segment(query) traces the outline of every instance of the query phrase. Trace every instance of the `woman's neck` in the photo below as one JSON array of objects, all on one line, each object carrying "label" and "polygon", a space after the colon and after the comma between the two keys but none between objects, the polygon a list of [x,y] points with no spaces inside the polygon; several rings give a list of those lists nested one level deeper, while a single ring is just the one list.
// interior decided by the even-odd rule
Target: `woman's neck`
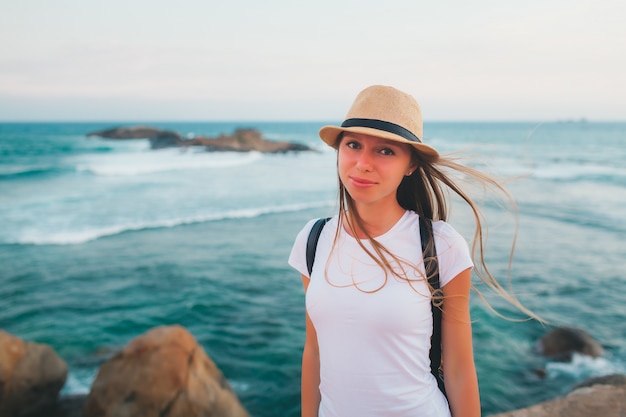
[{"label": "woman's neck", "polygon": [[[399,220],[405,214],[406,210],[397,204],[391,206],[387,205],[383,206],[379,205],[365,205],[357,204],[355,208],[365,230],[361,230],[350,212],[346,212],[346,221],[350,221],[356,230],[356,238],[363,239],[369,237],[375,238],[382,235],[391,229]],[[354,235],[348,224],[344,224],[344,228],[350,235]]]}]

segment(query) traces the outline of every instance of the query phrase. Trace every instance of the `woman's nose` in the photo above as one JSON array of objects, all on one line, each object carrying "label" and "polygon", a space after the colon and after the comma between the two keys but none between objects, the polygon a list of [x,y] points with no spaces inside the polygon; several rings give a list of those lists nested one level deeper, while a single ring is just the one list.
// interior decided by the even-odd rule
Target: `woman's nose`
[{"label": "woman's nose", "polygon": [[357,160],[357,168],[364,171],[371,171],[372,169],[372,160],[371,155],[367,152],[361,152]]}]

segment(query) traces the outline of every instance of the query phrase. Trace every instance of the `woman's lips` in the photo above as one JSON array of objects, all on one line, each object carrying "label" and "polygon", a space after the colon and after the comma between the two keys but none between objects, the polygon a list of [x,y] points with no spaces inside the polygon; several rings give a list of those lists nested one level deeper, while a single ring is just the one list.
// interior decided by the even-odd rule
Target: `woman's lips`
[{"label": "woman's lips", "polygon": [[373,181],[357,177],[349,176],[351,177],[349,177],[351,181],[356,187],[365,188],[369,187],[375,184],[375,182]]}]

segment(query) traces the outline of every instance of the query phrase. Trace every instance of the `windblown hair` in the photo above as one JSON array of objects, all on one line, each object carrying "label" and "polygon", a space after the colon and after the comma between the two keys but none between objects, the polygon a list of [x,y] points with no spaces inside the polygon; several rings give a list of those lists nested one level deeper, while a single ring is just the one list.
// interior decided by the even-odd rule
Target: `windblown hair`
[{"label": "windblown hair", "polygon": [[[448,197],[451,192],[460,197],[468,206],[473,214],[475,227],[471,250],[471,255],[475,264],[474,273],[492,290],[528,316],[541,321],[542,319],[522,305],[512,292],[504,288],[492,274],[487,265],[484,254],[486,241],[486,223],[479,207],[470,197],[454,180],[452,173],[460,174],[467,181],[477,182],[485,188],[499,194],[510,206],[515,215],[515,231],[509,257],[509,273],[511,267],[517,232],[517,207],[513,198],[498,180],[478,170],[459,163],[455,158],[441,156],[437,159],[428,157],[411,147],[413,161],[418,167],[411,175],[404,177],[397,190],[396,197],[398,202],[404,209],[413,211],[424,218],[434,221],[442,220],[447,222],[449,213],[449,204]],[[346,224],[353,235],[360,231],[371,244],[374,252],[367,249],[359,239],[356,240],[366,253],[384,270],[385,276],[384,282],[376,291],[380,290],[387,282],[389,273],[410,282],[404,269],[407,262],[398,258],[369,234],[357,210],[353,200],[339,178],[339,224]],[[473,289],[490,309],[500,316],[503,316],[493,309],[482,293],[472,284]],[[391,265],[390,258],[401,268],[397,272]],[[340,144],[343,138],[341,134],[336,142]],[[435,240],[431,239],[429,244],[433,245]],[[510,289],[510,272],[508,277]],[[339,234],[338,228],[335,243]]]}]

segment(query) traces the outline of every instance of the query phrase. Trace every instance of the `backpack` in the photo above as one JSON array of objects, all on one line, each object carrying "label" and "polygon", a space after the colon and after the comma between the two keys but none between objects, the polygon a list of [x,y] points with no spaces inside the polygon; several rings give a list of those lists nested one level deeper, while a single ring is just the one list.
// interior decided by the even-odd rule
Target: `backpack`
[{"label": "backpack", "polygon": [[[425,265],[426,275],[433,292],[432,294],[439,296],[443,295],[440,285],[437,257],[431,220],[425,220],[419,215],[420,235],[423,257]],[[433,317],[433,331],[431,339],[430,359],[431,365],[431,372],[435,378],[442,393],[446,396],[441,359],[441,328],[443,300],[431,301],[431,310]],[[312,272],[315,258],[317,244],[323,228],[330,218],[320,218],[314,224],[307,239],[306,254],[307,268],[310,276]],[[430,241],[434,243],[429,245]]]}]

